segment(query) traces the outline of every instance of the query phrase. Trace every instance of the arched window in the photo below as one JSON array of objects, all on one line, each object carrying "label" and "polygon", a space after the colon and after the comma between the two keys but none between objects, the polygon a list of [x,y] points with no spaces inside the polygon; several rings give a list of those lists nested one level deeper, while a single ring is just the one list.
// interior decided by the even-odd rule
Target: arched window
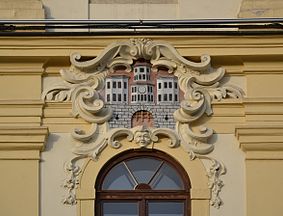
[{"label": "arched window", "polygon": [[185,171],[177,161],[165,153],[155,150],[131,150],[117,156],[105,165],[102,169],[98,177],[96,184],[96,204],[95,215],[98,216],[184,216],[190,216],[190,184],[189,179]]}]

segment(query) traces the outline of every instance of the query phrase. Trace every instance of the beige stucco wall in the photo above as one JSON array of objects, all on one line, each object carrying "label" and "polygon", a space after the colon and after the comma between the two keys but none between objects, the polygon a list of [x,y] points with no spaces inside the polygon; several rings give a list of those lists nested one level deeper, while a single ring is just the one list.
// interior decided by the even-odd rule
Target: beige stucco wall
[{"label": "beige stucco wall", "polygon": [[63,19],[89,19],[87,18],[96,19],[182,19],[205,18],[236,18],[241,4],[241,0],[226,1],[224,0],[211,1],[201,0],[183,0],[175,1],[177,0],[163,1],[158,0],[150,1],[144,1],[124,0],[118,1],[114,0],[104,1],[90,1],[90,5],[88,0],[63,0],[59,1],[53,0],[42,0],[48,18]]},{"label": "beige stucco wall", "polygon": [[74,156],[71,152],[73,146],[72,141],[70,134],[66,133],[53,133],[49,135],[49,137],[46,146],[46,150],[42,154],[42,159],[40,165],[41,173],[41,183],[40,216],[61,215],[76,216],[76,206],[67,206],[62,204],[63,198],[67,191],[62,187],[67,174],[64,170],[64,164]]},{"label": "beige stucco wall", "polygon": [[[63,182],[68,174],[64,172],[64,164],[74,156],[71,152],[71,150],[74,144],[69,134],[65,133],[54,133],[49,135],[48,141],[46,145],[46,149],[42,154],[42,159],[40,164],[41,172],[41,216],[56,215],[63,215],[76,216],[76,206],[67,206],[62,204],[62,200],[66,192],[62,187]],[[245,163],[244,154],[238,147],[238,142],[233,134],[220,134],[213,137],[212,142],[216,142],[215,149],[209,156],[215,158],[225,164],[227,170],[227,174],[223,176],[224,186],[221,192],[221,197],[225,204],[219,209],[215,209],[214,207],[210,207],[210,216],[226,215],[233,216],[244,216],[246,207],[245,206]],[[106,153],[102,153],[100,160],[108,159],[112,156]],[[94,163],[92,169],[99,171],[100,163]],[[210,164],[204,160],[203,163],[208,169]],[[94,178],[96,176],[89,176],[84,182]],[[84,161],[80,161],[80,164],[83,168]],[[168,153],[174,155],[168,147]],[[112,153],[121,151],[113,149]],[[177,160],[183,159],[179,154]],[[184,154],[189,159],[189,154]],[[201,213],[201,209],[195,211]]]},{"label": "beige stucco wall", "polygon": [[[0,118],[0,169],[1,173],[0,200],[0,215],[17,215],[28,216],[39,215],[38,210],[44,216],[60,214],[76,216],[76,207],[65,207],[60,203],[65,191],[61,188],[65,175],[63,168],[64,162],[72,156],[70,152],[72,144],[69,134],[74,127],[81,126],[87,130],[89,124],[80,119],[74,119],[71,113],[71,103],[46,103],[41,100],[40,96],[43,89],[59,78],[59,69],[70,67],[69,55],[74,52],[79,52],[86,56],[96,56],[101,53],[104,47],[117,40],[128,40],[130,36],[118,37],[114,36],[91,37],[0,37],[0,73],[1,77]],[[222,177],[225,185],[220,194],[225,204],[218,210],[210,208],[211,215],[262,216],[269,214],[273,216],[281,216],[283,212],[281,202],[283,194],[281,184],[283,176],[281,171],[283,166],[283,104],[281,79],[283,71],[282,57],[283,45],[282,37],[274,35],[264,36],[218,36],[150,36],[154,40],[163,40],[173,44],[182,56],[199,56],[204,53],[211,55],[213,66],[221,66],[225,68],[227,75],[224,82],[231,82],[242,88],[245,92],[245,98],[241,100],[227,100],[213,103],[214,116],[200,119],[199,124],[204,124],[214,129],[216,134],[211,142],[215,141],[215,150],[209,155],[226,164],[227,173]],[[24,205],[19,202],[22,208],[14,208],[15,197],[30,201]],[[46,150],[44,150],[45,139],[48,133],[47,127],[52,134],[48,138]]]},{"label": "beige stucco wall", "polygon": [[246,187],[245,183],[246,175],[245,160],[245,156],[243,152],[239,149],[239,145],[236,137],[232,134],[217,134],[212,138],[211,142],[215,142],[215,148],[213,152],[208,155],[220,161],[226,166],[227,172],[222,178],[224,183],[224,186],[221,191],[221,198],[223,199],[224,205],[217,209],[212,207],[210,208],[211,216],[225,215],[230,216],[246,216],[246,195],[245,191]]},{"label": "beige stucco wall", "polygon": [[273,17],[282,17],[283,11],[283,4],[281,0],[235,0],[231,1],[219,0],[215,1],[197,0],[110,0],[62,0],[58,1],[54,0],[15,0],[11,1],[5,0],[0,1],[0,19],[41,19],[45,18],[50,19],[121,19],[193,19],[216,18],[234,18],[238,17],[242,18]]},{"label": "beige stucco wall", "polygon": [[39,0],[15,0],[11,1],[7,0],[1,0],[0,3],[0,18],[3,19],[43,19],[45,18],[45,14],[42,2]]}]

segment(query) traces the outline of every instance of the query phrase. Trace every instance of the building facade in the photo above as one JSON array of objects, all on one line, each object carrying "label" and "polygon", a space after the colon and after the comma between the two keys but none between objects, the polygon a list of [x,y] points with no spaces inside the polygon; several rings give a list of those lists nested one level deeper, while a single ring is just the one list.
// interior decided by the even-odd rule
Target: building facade
[{"label": "building facade", "polygon": [[[280,29],[268,29],[264,32],[237,28],[223,32],[218,29],[208,33],[205,29],[175,34],[165,31],[154,34],[136,33],[94,35],[90,34],[73,35],[69,32],[54,34],[42,32],[24,34],[1,32],[0,41],[0,169],[1,173],[0,196],[0,215],[46,216],[53,215],[85,216],[98,215],[130,215],[245,216],[282,215],[283,181],[283,151],[282,120],[283,92],[282,33]],[[105,14],[101,8],[106,7],[110,18],[119,18],[126,15],[115,13],[116,9],[124,8],[139,18],[163,18],[174,19],[181,18],[268,17],[281,15],[281,1],[241,1],[210,3],[199,1],[144,1],[85,1],[70,3],[47,0],[39,1],[0,2],[3,19],[22,18],[104,18]],[[129,9],[134,5],[139,13]]]}]

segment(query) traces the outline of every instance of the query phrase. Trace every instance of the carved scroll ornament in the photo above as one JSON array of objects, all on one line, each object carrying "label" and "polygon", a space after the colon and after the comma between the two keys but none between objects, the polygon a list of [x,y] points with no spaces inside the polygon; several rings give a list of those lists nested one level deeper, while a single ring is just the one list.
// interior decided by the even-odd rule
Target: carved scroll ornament
[{"label": "carved scroll ornament", "polygon": [[[72,64],[68,70],[61,70],[60,73],[64,83],[59,85],[52,86],[44,91],[42,95],[43,99],[47,101],[72,101],[72,112],[75,117],[79,117],[92,124],[88,132],[80,129],[75,129],[71,134],[78,144],[72,151],[80,157],[85,156],[95,158],[108,145],[114,148],[118,148],[121,144],[115,138],[121,136],[127,136],[128,140],[133,142],[141,147],[145,147],[151,143],[157,141],[159,134],[167,135],[171,140],[170,147],[182,146],[190,155],[192,159],[207,154],[213,150],[214,145],[207,142],[213,133],[212,129],[202,126],[197,131],[192,129],[191,125],[205,115],[212,115],[213,112],[211,104],[213,100],[221,100],[224,98],[241,98],[243,93],[239,88],[232,86],[223,86],[219,83],[225,73],[224,68],[213,68],[211,65],[211,58],[207,55],[202,55],[199,62],[190,61],[181,56],[175,49],[175,48],[166,42],[154,41],[147,39],[131,39],[131,40],[114,43],[105,48],[101,54],[92,60],[82,61],[80,54],[73,54],[70,58]],[[99,96],[99,90],[104,89],[105,79],[109,73],[114,73],[117,66],[123,66],[126,72],[131,73],[133,62],[139,59],[144,59],[151,62],[153,72],[158,72],[160,67],[168,69],[168,73],[174,74],[178,79],[179,88],[184,92],[184,99],[180,104],[180,108],[174,112],[174,117],[176,124],[175,131],[167,128],[155,128],[146,130],[121,128],[117,129],[109,129],[108,122],[112,115],[112,110],[104,105],[104,101]],[[219,176],[225,173],[225,166],[218,166],[217,170],[213,168],[208,172],[208,176],[211,181],[210,186],[214,192],[213,205],[218,207],[222,204],[218,195],[221,188],[219,185]],[[213,167],[218,163],[213,159]],[[69,204],[73,204],[72,197]],[[67,198],[64,202],[68,202]]]}]

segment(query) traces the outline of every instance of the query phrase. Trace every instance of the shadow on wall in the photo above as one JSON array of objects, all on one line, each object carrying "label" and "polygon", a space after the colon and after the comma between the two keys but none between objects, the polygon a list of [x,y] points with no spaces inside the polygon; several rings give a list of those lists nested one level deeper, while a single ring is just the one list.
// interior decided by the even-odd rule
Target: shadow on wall
[{"label": "shadow on wall", "polygon": [[47,152],[52,150],[54,145],[54,143],[55,143],[59,140],[60,136],[55,134],[49,134],[47,143],[46,144],[46,148],[45,146],[44,152]]}]

